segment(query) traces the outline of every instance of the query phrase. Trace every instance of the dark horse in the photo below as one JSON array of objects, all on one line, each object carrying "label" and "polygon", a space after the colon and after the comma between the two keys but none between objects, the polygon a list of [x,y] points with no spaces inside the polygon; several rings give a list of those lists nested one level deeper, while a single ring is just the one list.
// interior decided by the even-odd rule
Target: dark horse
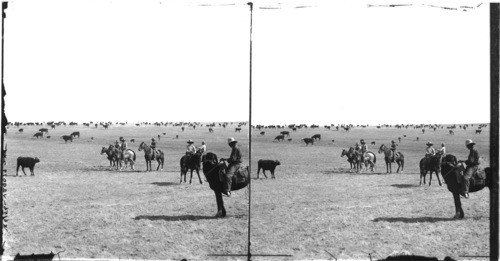
[{"label": "dark horse", "polygon": [[[378,153],[384,153],[384,157],[386,165],[387,173],[392,173],[392,152],[388,147],[383,144],[382,144],[379,149]],[[401,152],[396,152],[394,156],[395,160],[395,162],[398,164],[398,168],[396,172],[398,173],[401,168],[401,172],[403,172],[404,166],[404,156]]]},{"label": "dark horse", "polygon": [[[448,189],[453,195],[455,206],[456,213],[454,217],[456,219],[462,219],[464,216],[464,212],[461,205],[460,194],[462,183],[461,174],[464,170],[463,164],[457,163],[456,157],[452,155],[447,155],[444,159],[441,165],[441,172]],[[489,167],[485,167],[484,171],[478,171],[478,173],[473,175],[473,178],[470,179],[469,193],[479,191],[486,187],[490,188],[490,192],[492,192],[494,182],[498,182],[498,176],[494,177],[492,171]]]},{"label": "dark horse", "polygon": [[[217,156],[213,153],[210,152],[203,156],[202,160],[203,164],[203,171],[206,178],[209,183],[210,188],[214,191],[216,197],[217,207],[218,211],[217,212],[216,217],[226,217],[226,212],[222,196],[223,186],[220,176],[224,174],[226,170],[225,163],[218,163]],[[248,185],[250,178],[248,168],[245,168],[246,171],[240,172],[240,175],[235,174],[232,179],[232,183],[231,190],[233,191],[238,190],[244,188]]]},{"label": "dark horse", "polygon": [[163,170],[164,160],[164,153],[160,150],[158,150],[158,152],[153,158],[153,149],[144,142],[142,142],[139,147],[138,150],[140,151],[144,150],[144,152],[147,169],[146,171],[152,171],[151,161],[155,159],[158,162],[157,171],[159,170],[161,164],[161,170]]},{"label": "dark horse", "polygon": [[432,177],[432,173],[435,172],[439,185],[442,186],[442,185],[441,181],[439,177],[439,173],[441,168],[442,154],[438,154],[429,157],[425,157],[421,159],[419,164],[420,170],[420,186],[422,183],[422,177],[424,181],[423,183],[425,184],[425,180],[427,172],[429,172],[430,177],[429,178],[429,186],[431,185]]},{"label": "dark horse", "polygon": [[190,185],[192,182],[193,171],[196,170],[200,183],[201,184],[203,184],[199,172],[201,168],[201,159],[202,155],[201,152],[196,151],[196,153],[190,156],[191,155],[186,155],[181,158],[180,162],[181,174],[180,179],[180,183],[182,183],[182,178],[184,175],[184,181],[186,184],[186,179],[187,173],[190,169],[191,173],[190,180]]},{"label": "dark horse", "polygon": [[348,150],[344,149],[342,150],[341,157],[342,157],[345,155],[347,158],[347,160],[350,164],[350,169],[356,168],[356,172],[359,165],[358,166],[357,158],[354,152],[354,148],[352,147],[351,146]]},{"label": "dark horse", "polygon": [[110,163],[110,167],[111,167],[115,166],[116,162],[114,159],[114,151],[112,149],[112,145],[110,145],[110,148],[102,147],[101,154],[101,155],[105,153],[107,154],[107,159],[108,159]]}]

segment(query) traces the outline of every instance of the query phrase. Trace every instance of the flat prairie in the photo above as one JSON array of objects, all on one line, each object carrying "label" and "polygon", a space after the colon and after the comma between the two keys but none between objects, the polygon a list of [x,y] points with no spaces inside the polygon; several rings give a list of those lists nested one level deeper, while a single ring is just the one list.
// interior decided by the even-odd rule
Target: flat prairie
[{"label": "flat prairie", "polygon": [[[5,138],[7,146],[7,206],[6,255],[59,252],[61,257],[152,259],[245,259],[216,255],[247,254],[248,220],[251,216],[251,249],[254,260],[280,259],[337,259],[364,259],[385,257],[395,251],[407,251],[413,254],[439,257],[484,256],[489,254],[489,189],[473,193],[469,199],[461,199],[466,218],[454,221],[454,201],[445,184],[440,187],[434,175],[430,187],[428,174],[425,185],[419,186],[419,161],[425,153],[426,142],[431,141],[436,149],[444,142],[448,153],[465,160],[468,152],[464,145],[465,139],[473,139],[482,159],[481,167],[489,166],[489,128],[483,128],[482,134],[475,134],[476,124],[466,130],[457,129],[452,136],[446,128],[428,129],[423,134],[421,129],[356,127],[347,132],[317,128],[299,129],[279,143],[273,140],[283,129],[252,129],[251,154],[251,215],[248,210],[249,190],[235,191],[231,198],[224,198],[228,217],[214,219],[217,209],[214,195],[201,172],[202,185],[194,172],[192,184],[180,182],[179,160],[184,153],[187,139],[193,139],[198,147],[204,139],[209,151],[228,158],[230,150],[226,143],[228,137],[235,137],[239,142],[245,163],[249,162],[249,127],[243,126],[241,132],[235,132],[236,125],[217,127],[210,134],[208,127],[186,128],[183,132],[180,127],[137,126],[130,124],[124,126],[114,125],[108,129],[79,126],[62,126],[48,132],[51,138],[33,138],[39,127],[23,126],[23,134],[11,125]],[[118,171],[110,167],[105,155],[100,154],[102,148],[114,143],[122,135],[137,154],[135,170],[129,169]],[[353,145],[363,138],[377,157],[375,171],[353,172],[341,151]],[[146,172],[144,153],[137,150],[140,142],[150,143],[153,137],[159,137],[158,146],[165,154],[164,170]],[[377,152],[381,144],[389,145],[394,139],[405,158],[404,172],[396,173],[397,165],[392,163],[392,173],[387,174],[383,156]],[[276,169],[276,179],[257,177],[257,163],[259,159],[279,160],[281,164]],[[39,157],[34,176],[24,176],[21,169],[16,177],[16,160],[18,156]],[[300,140],[319,133],[323,139],[307,146]],[[80,130],[81,136],[65,144],[60,137]],[[258,255],[281,255],[288,257],[270,257]]]}]

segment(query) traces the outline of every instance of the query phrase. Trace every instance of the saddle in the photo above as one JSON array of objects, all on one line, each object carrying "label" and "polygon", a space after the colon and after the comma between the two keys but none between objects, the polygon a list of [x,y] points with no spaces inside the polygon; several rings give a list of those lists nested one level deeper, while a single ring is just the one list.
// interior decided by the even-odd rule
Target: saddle
[{"label": "saddle", "polygon": [[[236,185],[243,184],[247,184],[248,182],[249,177],[248,172],[249,174],[248,166],[240,165],[239,169],[237,170],[232,178],[232,188]],[[222,166],[225,170],[224,172],[222,171],[219,172],[219,180],[224,183],[225,175],[225,171],[227,171],[227,165],[223,163]]]}]

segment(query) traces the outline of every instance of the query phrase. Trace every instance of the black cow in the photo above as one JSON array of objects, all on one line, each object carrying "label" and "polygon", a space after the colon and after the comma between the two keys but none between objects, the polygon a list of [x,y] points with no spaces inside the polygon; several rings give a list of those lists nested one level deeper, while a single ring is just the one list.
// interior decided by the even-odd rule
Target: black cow
[{"label": "black cow", "polygon": [[55,125],[53,123],[51,126],[51,129],[55,129]]},{"label": "black cow", "polygon": [[50,136],[46,136],[47,139],[50,139],[52,137]]},{"label": "black cow", "polygon": [[70,136],[74,137],[78,137],[79,139],[80,135],[80,132],[78,131],[76,131],[70,134],[72,135]]},{"label": "black cow", "polygon": [[135,143],[135,139],[130,139],[131,144],[132,143]]},{"label": "black cow", "polygon": [[214,132],[213,128],[209,128],[209,132],[212,133]]},{"label": "black cow", "polygon": [[43,133],[42,132],[38,132],[36,133],[32,136],[37,138],[37,139],[41,137],[43,137]]},{"label": "black cow", "polygon": [[22,132],[23,132],[23,130],[25,129],[21,128],[17,131]]},{"label": "black cow", "polygon": [[38,130],[40,131],[39,132],[45,133],[44,132],[48,133],[48,129],[46,128],[42,128]]},{"label": "black cow", "polygon": [[302,139],[306,144],[307,147],[310,142],[313,146],[314,142],[314,139],[312,138],[304,138]]},{"label": "black cow", "polygon": [[279,135],[277,136],[276,136],[274,140],[278,140],[279,142],[283,140],[284,140],[284,136],[283,135]]},{"label": "black cow", "polygon": [[69,135],[65,135],[61,136],[62,140],[63,138],[66,144],[68,140],[72,142],[73,140],[73,136]]},{"label": "black cow", "polygon": [[266,179],[267,179],[267,177],[265,173],[266,170],[269,170],[271,173],[272,179],[275,179],[274,171],[275,171],[276,166],[280,165],[280,162],[277,160],[262,160],[262,159],[258,161],[258,169],[257,178],[259,178],[259,174],[261,169],[263,170],[263,173]]},{"label": "black cow", "polygon": [[371,145],[376,145],[376,143],[377,142],[373,141],[372,140]]},{"label": "black cow", "polygon": [[37,162],[41,162],[40,161],[36,156],[35,158],[29,157],[18,157],[17,159],[17,163],[16,176],[18,176],[18,171],[20,166],[21,167],[24,174],[26,177],[26,174],[24,170],[24,168],[28,167],[30,169],[31,175],[32,176],[34,176],[34,167]]},{"label": "black cow", "polygon": [[293,126],[292,131],[296,132],[298,130],[296,129],[298,128],[294,127]]},{"label": "black cow", "polygon": [[483,131],[480,129],[479,129],[475,131],[475,134],[479,134]]},{"label": "black cow", "polygon": [[259,135],[265,135],[265,132],[263,131],[259,133],[261,134]]},{"label": "black cow", "polygon": [[292,138],[290,138],[289,137],[288,142],[291,142],[292,140]]},{"label": "black cow", "polygon": [[241,132],[241,128],[235,128],[235,132]]},{"label": "black cow", "polygon": [[321,135],[320,134],[316,134],[312,136],[311,139],[315,140],[318,139],[316,140],[321,140]]},{"label": "black cow", "polygon": [[287,138],[290,134],[289,131],[283,131],[279,133],[282,134],[280,135],[287,136]]}]

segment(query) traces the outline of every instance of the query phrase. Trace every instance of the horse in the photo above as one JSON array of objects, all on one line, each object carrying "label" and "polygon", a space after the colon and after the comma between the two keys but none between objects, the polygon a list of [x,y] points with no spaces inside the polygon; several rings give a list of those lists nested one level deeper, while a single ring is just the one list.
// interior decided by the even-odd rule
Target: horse
[{"label": "horse", "polygon": [[342,157],[345,155],[347,158],[347,160],[350,164],[350,169],[356,168],[356,172],[358,167],[357,159],[354,152],[354,148],[352,147],[351,146],[348,150],[344,149],[342,150],[341,157]]},{"label": "horse", "polygon": [[125,164],[125,169],[127,168],[128,164],[129,161],[132,169],[133,171],[134,169],[134,164],[136,160],[136,154],[133,150],[129,149],[126,149],[120,153],[121,158],[120,159],[120,171],[121,169],[121,162],[123,161]]},{"label": "horse", "polygon": [[358,167],[359,171],[362,171],[362,163],[366,164],[365,165],[365,169],[368,170],[368,165],[370,165],[370,168],[373,173],[376,161],[376,156],[373,152],[369,151],[365,152],[364,154],[359,151],[355,151],[356,162],[358,163]]},{"label": "horse", "polygon": [[[203,172],[209,184],[209,186],[214,192],[216,197],[217,207],[217,212],[215,217],[226,217],[226,212],[222,196],[223,184],[221,180],[221,176],[225,174],[226,169],[224,163],[218,162],[216,154],[209,152],[202,157]],[[235,191],[244,188],[249,184],[250,178],[248,167],[246,167],[239,175],[235,174],[232,179],[231,191]]]},{"label": "horse", "polygon": [[[114,151],[112,149],[104,147],[103,146],[100,155],[101,153],[101,155],[105,153],[107,154],[107,159],[108,159],[110,163],[110,167],[114,167],[115,166],[114,155]],[[109,146],[112,147],[112,145]]]},{"label": "horse", "polygon": [[425,183],[425,178],[428,171],[430,172],[429,182],[429,186],[431,185],[432,177],[432,173],[435,172],[437,178],[440,186],[442,186],[442,184],[439,177],[439,173],[441,169],[442,154],[438,154],[429,157],[425,157],[421,159],[419,164],[420,168],[420,186],[422,183],[422,177],[424,180],[424,185]]},{"label": "horse", "polygon": [[[392,173],[392,152],[388,147],[383,144],[379,147],[378,153],[384,153],[384,157],[386,165],[387,172],[385,173]],[[399,173],[400,168],[402,173],[403,172],[404,164],[404,155],[400,152],[396,152],[394,156],[395,160],[395,162],[398,164],[398,168],[396,172]]]},{"label": "horse", "polygon": [[[461,174],[464,170],[463,164],[457,162],[455,156],[451,155],[447,155],[444,159],[441,165],[441,173],[449,191],[453,194],[454,201],[455,207],[455,214],[454,219],[460,219],[464,218],[464,212],[461,205],[460,195],[462,183],[462,179]],[[498,183],[498,173],[494,176],[492,171],[490,167],[486,167],[483,171],[478,170],[478,173],[473,175],[473,178],[470,179],[469,193],[471,193],[479,191],[486,187],[488,187],[493,194],[493,184]],[[479,176],[482,179],[478,179]]]},{"label": "horse", "polygon": [[182,178],[184,175],[184,181],[186,184],[186,179],[187,173],[190,169],[191,173],[190,180],[190,185],[192,182],[193,170],[196,170],[200,183],[201,184],[203,184],[199,172],[201,168],[201,160],[202,156],[201,152],[197,151],[195,154],[191,155],[185,155],[181,158],[180,162],[181,174],[180,179],[180,183],[182,183]]},{"label": "horse", "polygon": [[[108,159],[113,162],[113,166],[110,167],[116,167],[116,171],[120,167],[121,170],[121,152],[119,149],[112,145],[109,145],[108,149],[105,151],[107,154],[108,155]],[[103,154],[103,150],[101,150],[101,154]]]},{"label": "horse", "polygon": [[153,158],[153,149],[144,142],[142,142],[139,147],[138,150],[140,151],[144,150],[144,153],[147,169],[146,171],[152,171],[151,162],[151,161],[155,159],[158,163],[157,170],[158,171],[161,164],[161,170],[163,170],[164,160],[164,153],[160,150],[158,150],[158,153]]}]

